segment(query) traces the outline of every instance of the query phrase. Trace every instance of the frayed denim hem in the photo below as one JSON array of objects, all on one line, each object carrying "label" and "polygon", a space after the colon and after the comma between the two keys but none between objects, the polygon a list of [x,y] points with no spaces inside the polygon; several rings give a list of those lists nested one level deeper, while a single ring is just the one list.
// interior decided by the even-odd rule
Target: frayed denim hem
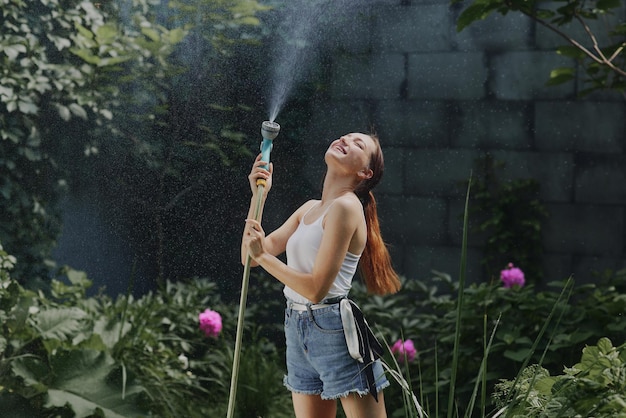
[{"label": "frayed denim hem", "polygon": [[283,383],[283,384],[287,389],[293,393],[301,394],[306,395],[321,395],[322,391],[320,390],[306,391],[302,390],[298,390],[289,385],[288,380],[288,376],[284,374]]},{"label": "frayed denim hem", "polygon": [[[370,394],[371,393],[367,390],[352,389],[340,394],[329,396],[322,394],[321,395],[322,400],[334,400],[346,397],[352,394],[356,394],[362,397]],[[384,389],[390,386],[390,381],[386,381],[381,384],[377,386],[377,392],[381,392]]]}]

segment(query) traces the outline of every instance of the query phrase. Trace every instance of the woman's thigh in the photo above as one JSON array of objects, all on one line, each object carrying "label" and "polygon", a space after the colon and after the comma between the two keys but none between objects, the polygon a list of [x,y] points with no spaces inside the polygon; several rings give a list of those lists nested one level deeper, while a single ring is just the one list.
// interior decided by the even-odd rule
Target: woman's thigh
[{"label": "woman's thigh", "polygon": [[362,396],[355,394],[351,394],[345,397],[340,398],[344,412],[347,418],[387,418],[383,393],[381,390],[378,394],[378,403],[370,394]]},{"label": "woman's thigh", "polygon": [[292,393],[292,397],[294,408],[296,418],[335,418],[337,410],[337,400],[324,400],[318,395],[309,395],[297,393]]}]

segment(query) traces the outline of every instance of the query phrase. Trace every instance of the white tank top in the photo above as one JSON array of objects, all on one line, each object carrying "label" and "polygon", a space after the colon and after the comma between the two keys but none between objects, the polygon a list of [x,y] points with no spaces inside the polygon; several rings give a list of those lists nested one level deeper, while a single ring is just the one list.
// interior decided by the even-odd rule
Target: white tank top
[{"label": "white tank top", "polygon": [[[312,271],[321,242],[323,233],[323,220],[328,210],[332,206],[332,202],[320,217],[310,224],[305,224],[305,220],[306,216],[315,205],[308,210],[302,218],[296,230],[287,241],[286,248],[287,265],[292,268],[301,272],[308,273]],[[351,287],[351,283],[361,256],[347,252],[345,256],[339,271],[331,287],[324,299],[347,295]],[[287,286],[284,287],[284,295],[289,299],[295,302],[304,304],[312,302],[310,301]]]}]

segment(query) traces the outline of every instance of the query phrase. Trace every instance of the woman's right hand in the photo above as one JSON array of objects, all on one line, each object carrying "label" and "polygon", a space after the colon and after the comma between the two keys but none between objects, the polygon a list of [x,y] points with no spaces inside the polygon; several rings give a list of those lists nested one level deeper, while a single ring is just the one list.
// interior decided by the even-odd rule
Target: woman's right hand
[{"label": "woman's right hand", "polygon": [[248,177],[253,195],[255,195],[258,189],[257,182],[258,179],[263,179],[266,181],[265,188],[265,193],[268,193],[271,188],[272,184],[272,179],[273,165],[271,162],[269,165],[269,170],[265,169],[266,162],[261,161],[262,154],[259,154],[256,158],[251,171]]}]

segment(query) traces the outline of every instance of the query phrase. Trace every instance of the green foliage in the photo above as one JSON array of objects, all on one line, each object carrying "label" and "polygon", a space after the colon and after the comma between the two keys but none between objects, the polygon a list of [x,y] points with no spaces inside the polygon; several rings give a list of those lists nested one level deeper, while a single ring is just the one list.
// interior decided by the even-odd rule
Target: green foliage
[{"label": "green foliage", "polygon": [[[52,281],[49,296],[23,288],[9,275],[16,259],[0,249],[0,410],[18,411],[11,417],[54,416],[121,416],[200,417],[223,416],[226,409],[232,365],[237,306],[221,301],[215,283],[200,279],[174,283],[166,281],[159,290],[137,299],[129,295],[113,299],[104,295],[85,297],[90,282],[84,273],[64,268],[62,278]],[[598,284],[573,287],[570,299],[562,298],[563,283],[550,283],[551,290],[538,290],[533,286],[507,289],[486,282],[463,288],[449,276],[439,272],[429,280],[404,280],[400,293],[385,297],[367,295],[363,284],[355,283],[352,294],[373,327],[388,342],[411,338],[419,352],[416,361],[399,365],[392,359],[386,358],[408,380],[403,387],[412,391],[431,417],[446,415],[445,401],[452,380],[453,356],[458,357],[454,407],[459,417],[478,410],[466,411],[477,391],[481,370],[485,370],[484,391],[495,392],[499,401],[511,395],[511,408],[520,416],[532,416],[536,403],[582,411],[601,398],[594,416],[606,416],[624,400],[624,346],[612,347],[607,340],[619,341],[626,333],[623,314],[626,310],[626,270],[604,276]],[[260,277],[250,288],[238,389],[237,416],[244,418],[260,416],[287,417],[292,415],[288,392],[280,385],[283,366],[282,303],[279,283]],[[223,317],[223,332],[218,338],[207,338],[198,330],[198,313],[208,308],[218,311]],[[385,394],[390,416],[406,416],[409,399],[395,383]],[[559,376],[564,364],[576,364]],[[597,342],[597,348],[584,346]],[[489,403],[489,409],[501,406]],[[464,303],[457,303],[461,293]],[[523,373],[511,383],[521,369]]]},{"label": "green foliage", "polygon": [[[0,168],[0,238],[21,261],[15,273],[16,277],[28,277],[31,282],[47,275],[48,266],[41,262],[48,258],[60,228],[58,215],[54,209],[58,196],[67,184],[65,170],[53,150],[66,147],[69,132],[80,132],[81,150],[79,156],[89,155],[97,151],[84,134],[90,123],[107,127],[119,101],[121,64],[133,61],[136,77],[149,73],[156,77],[162,76],[167,56],[172,53],[172,46],[179,42],[186,32],[181,29],[168,30],[153,23],[141,13],[134,14],[137,31],[115,24],[116,17],[88,2],[76,1],[43,0],[28,2],[3,0],[2,4],[3,30],[0,36],[0,138]],[[147,1],[135,2],[147,6]]]},{"label": "green foliage", "polygon": [[[130,296],[121,296],[114,300],[107,296],[85,297],[86,290],[91,284],[84,273],[65,268],[63,280],[52,280],[51,297],[25,289],[9,277],[9,271],[16,260],[0,249],[0,410],[25,411],[23,416],[128,417],[148,416],[171,417],[197,417],[218,416],[217,412],[226,407],[232,363],[232,348],[236,324],[236,307],[222,302],[214,283],[200,279],[176,283],[166,282],[160,290],[137,299]],[[262,328],[254,323],[264,315],[255,304],[246,312],[252,317],[247,322],[245,348],[242,361],[241,401],[238,405],[240,417],[267,416],[267,410],[284,411],[289,402],[282,386],[265,384],[267,378],[280,382],[282,366],[276,346],[260,333]],[[198,314],[208,307],[219,312],[223,320],[223,332],[218,338],[208,338],[198,329]]]},{"label": "green foliage", "polygon": [[[151,20],[159,23],[141,31],[157,50],[171,52],[166,61],[160,60],[154,71],[133,61],[124,61],[115,75],[118,87],[118,112],[110,123],[94,130],[89,142],[97,152],[90,155],[88,163],[79,165],[71,160],[62,165],[71,169],[70,183],[93,199],[107,202],[102,208],[102,214],[114,230],[121,231],[135,250],[137,265],[157,282],[193,276],[199,272],[215,278],[226,273],[215,260],[234,255],[225,249],[236,248],[240,230],[239,223],[230,221],[234,215],[232,209],[247,190],[234,188],[232,181],[246,171],[260,140],[256,135],[250,139],[243,132],[258,132],[260,123],[253,93],[257,90],[252,72],[253,62],[241,63],[257,53],[264,31],[258,14],[269,9],[256,1],[169,1],[167,6],[152,6],[147,9]],[[69,154],[66,148],[54,150],[60,159]],[[253,129],[248,129],[251,117],[256,117]],[[71,148],[84,146],[80,142]],[[218,228],[223,234],[214,234]]]},{"label": "green foliage", "polygon": [[33,410],[41,409],[63,415],[72,410],[78,417],[95,416],[109,416],[116,417],[136,415],[147,409],[141,406],[145,390],[104,348],[101,338],[93,332],[94,319],[89,317],[88,311],[72,297],[64,303],[47,299],[42,294],[26,290],[10,279],[3,279],[0,288],[1,313],[4,318],[2,336],[6,344],[1,347],[0,364],[0,403],[10,400]]},{"label": "green foliage", "polygon": [[626,417],[626,344],[614,348],[610,339],[602,338],[594,345],[583,348],[580,362],[571,367],[566,367],[561,375],[551,376],[548,370],[537,365],[530,366],[522,371],[521,378],[515,385],[513,381],[505,380],[497,384],[494,395],[498,408],[505,410],[503,417],[569,417],[573,416]]},{"label": "green foliage", "polygon": [[[457,20],[457,30],[460,31],[475,22],[483,19],[495,12],[505,15],[510,12],[519,12],[529,17],[560,36],[568,44],[556,50],[559,54],[575,59],[580,69],[584,72],[586,88],[579,95],[584,95],[597,90],[612,90],[626,94],[626,54],[624,50],[626,43],[626,25],[623,21],[623,2],[616,0],[576,0],[549,2],[538,0],[473,0],[463,11]],[[554,85],[573,80],[576,74],[576,67],[572,68],[558,68],[551,72],[548,84]],[[572,35],[570,29],[579,29],[580,36]],[[596,21],[605,21],[605,26],[596,25]],[[453,4],[462,2],[462,0],[451,0]]]},{"label": "green foliage", "polygon": [[[547,285],[555,290],[538,290],[533,285],[508,289],[489,283],[473,284],[463,290],[464,300],[460,315],[462,321],[458,359],[456,400],[459,416],[463,416],[472,394],[481,364],[486,353],[486,339],[495,331],[486,362],[486,392],[492,393],[495,384],[501,379],[513,379],[524,364],[539,364],[553,373],[562,370],[563,364],[573,364],[584,345],[593,343],[603,336],[618,341],[626,332],[626,323],[622,320],[626,304],[626,271],[622,271],[596,284],[575,286],[568,301],[560,297],[564,282],[555,282]],[[449,392],[457,317],[457,303],[458,283],[446,274],[437,273],[430,280],[404,280],[402,291],[390,297],[366,295],[364,287],[359,283],[355,284],[352,294],[363,310],[372,326],[391,344],[401,337],[412,339],[418,351],[418,359],[409,365],[412,385],[421,404],[432,413],[437,406],[441,417],[447,412],[443,406]],[[555,319],[551,321],[540,340],[534,344],[553,309]]]},{"label": "green foliage", "polygon": [[462,322],[462,313],[464,306],[464,292],[466,280],[467,247],[468,233],[469,211],[469,203],[472,177],[468,183],[465,201],[463,216],[463,228],[461,257],[459,275],[459,281],[457,297],[456,316],[452,362],[450,368],[451,371],[448,398],[448,418],[452,418],[453,407],[455,399],[456,381],[459,363],[460,351],[459,347],[460,343]]},{"label": "green foliage", "polygon": [[[30,281],[30,287],[41,288],[40,279],[47,281],[52,261],[48,260],[61,226],[56,203],[69,186],[75,194],[96,189],[94,198],[110,200],[112,208],[107,214],[122,220],[116,227],[133,232],[141,254],[149,254],[161,277],[181,277],[188,263],[177,258],[180,248],[188,246],[190,238],[203,242],[206,228],[187,227],[207,220],[203,210],[189,211],[190,205],[197,209],[221,198],[215,192],[203,193],[200,202],[193,196],[223,182],[231,173],[221,170],[242,155],[249,155],[249,145],[231,121],[243,121],[252,108],[242,99],[250,96],[238,80],[251,80],[224,56],[235,56],[239,48],[256,46],[261,36],[259,13],[269,9],[256,1],[180,1],[165,3],[155,0],[124,2],[99,2],[40,0],[30,2],[2,0],[3,31],[0,35],[0,196],[0,239],[20,261],[13,276]],[[176,233],[182,229],[199,231],[197,237]],[[212,241],[207,244],[214,249],[218,244]]]},{"label": "green foliage", "polygon": [[[241,418],[272,417],[293,417],[293,407],[289,393],[281,383],[284,375],[284,357],[273,344],[264,343],[262,338],[253,336],[253,341],[259,340],[260,344],[247,344],[242,349],[239,373],[240,378],[235,410],[235,416]],[[226,416],[226,409],[223,414],[216,414],[216,416]],[[232,356],[229,363],[232,364]]]},{"label": "green foliage", "polygon": [[478,168],[476,177],[472,180],[474,193],[471,199],[470,213],[479,223],[472,232],[484,235],[483,253],[484,257],[482,261],[486,271],[486,275],[489,280],[498,280],[499,272],[510,262],[522,267],[527,281],[539,283],[542,277],[542,221],[547,217],[547,212],[539,198],[539,183],[533,179],[520,179],[505,181],[499,179],[497,171],[503,167],[503,163],[496,161],[488,154],[477,161]]},{"label": "green foliage", "polygon": [[242,42],[253,44],[258,43],[259,37],[258,29],[261,25],[261,21],[258,16],[259,12],[269,11],[271,7],[255,1],[211,0],[192,1],[188,0],[175,0],[169,2],[169,7],[177,12],[176,18],[193,24],[207,42],[214,47],[219,54],[229,55],[233,53],[233,47]]}]

